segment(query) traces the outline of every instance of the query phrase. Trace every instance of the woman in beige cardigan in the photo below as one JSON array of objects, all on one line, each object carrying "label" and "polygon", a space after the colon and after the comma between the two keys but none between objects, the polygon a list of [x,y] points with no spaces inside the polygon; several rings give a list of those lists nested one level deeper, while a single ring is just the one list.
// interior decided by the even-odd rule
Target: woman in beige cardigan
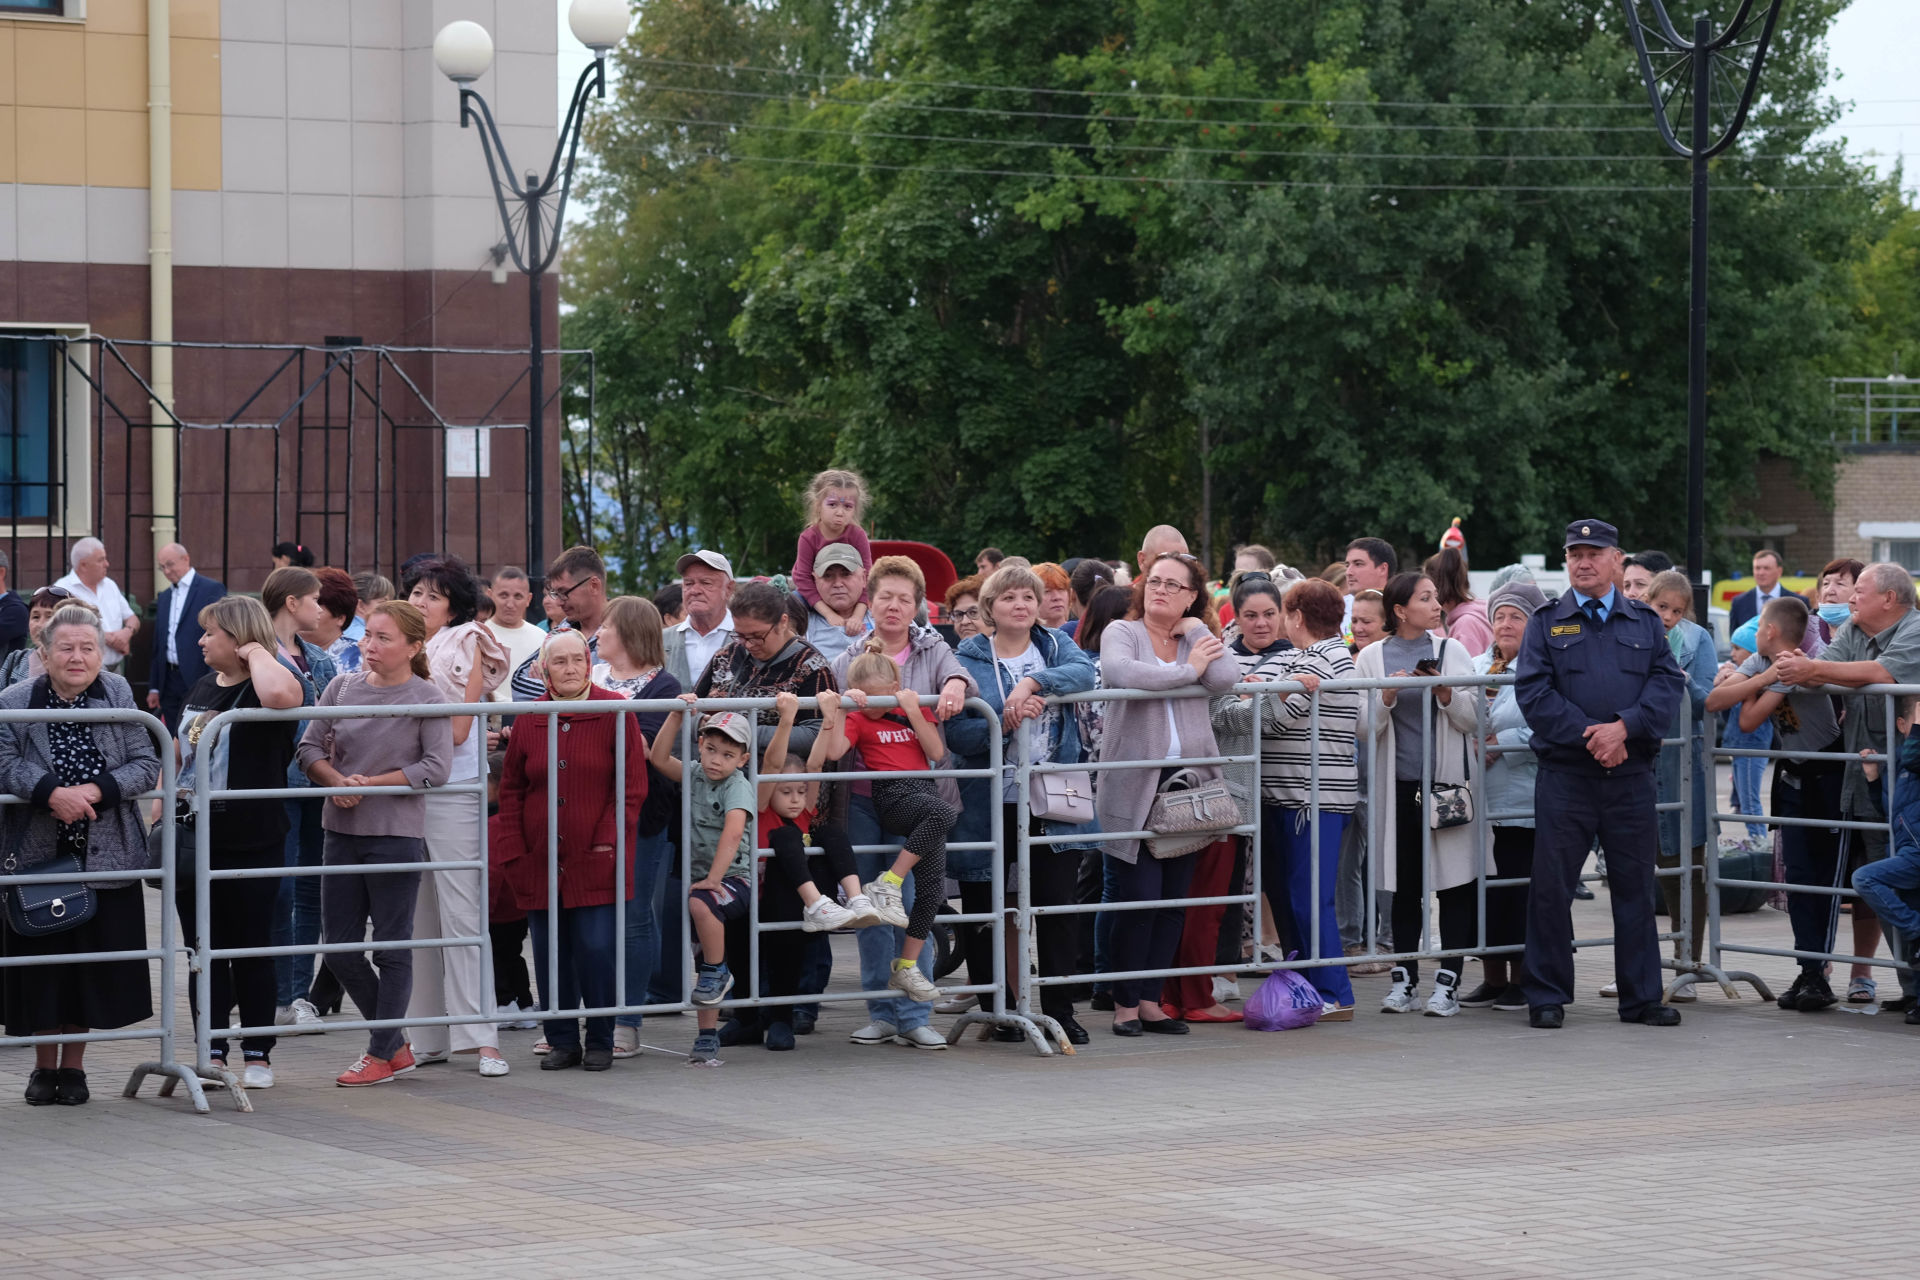
[{"label": "woman in beige cardigan", "polygon": [[[1372,741],[1369,847],[1374,851],[1377,884],[1393,894],[1393,934],[1398,951],[1419,951],[1424,933],[1425,890],[1432,890],[1439,900],[1441,944],[1445,949],[1471,947],[1477,940],[1478,822],[1431,832],[1431,857],[1423,858],[1427,820],[1421,798],[1424,713],[1431,717],[1430,779],[1436,784],[1469,782],[1481,694],[1476,686],[1434,687],[1429,711],[1419,690],[1373,690],[1367,699],[1365,732]],[[1389,581],[1383,602],[1391,630],[1383,640],[1362,650],[1355,661],[1355,677],[1372,679],[1418,675],[1472,676],[1471,657],[1459,642],[1430,634],[1445,621],[1434,583],[1422,574],[1404,573]],[[1458,1011],[1458,983],[1464,960],[1457,957],[1443,961],[1425,1011],[1430,1016],[1450,1016]],[[1411,960],[1391,970],[1391,986],[1381,1009],[1395,1013],[1410,1012],[1417,995],[1419,965]]]}]

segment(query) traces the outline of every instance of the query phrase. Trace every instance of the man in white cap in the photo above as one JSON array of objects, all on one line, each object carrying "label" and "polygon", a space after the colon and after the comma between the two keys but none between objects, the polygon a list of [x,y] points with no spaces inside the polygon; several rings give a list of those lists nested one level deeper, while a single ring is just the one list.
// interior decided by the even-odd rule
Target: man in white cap
[{"label": "man in white cap", "polygon": [[734,585],[734,574],[728,558],[714,550],[698,550],[679,557],[675,569],[681,576],[685,620],[664,632],[667,670],[679,680],[683,689],[692,690],[715,655],[734,635],[734,620],[729,607]]},{"label": "man in white cap", "polygon": [[[868,572],[857,551],[848,543],[830,543],[821,547],[814,560],[813,574],[822,602],[838,616],[848,617],[866,594]],[[871,632],[871,618],[867,617],[865,630],[859,635],[851,635],[816,612],[811,612],[806,639],[831,662],[850,649],[865,642],[866,635]]]}]

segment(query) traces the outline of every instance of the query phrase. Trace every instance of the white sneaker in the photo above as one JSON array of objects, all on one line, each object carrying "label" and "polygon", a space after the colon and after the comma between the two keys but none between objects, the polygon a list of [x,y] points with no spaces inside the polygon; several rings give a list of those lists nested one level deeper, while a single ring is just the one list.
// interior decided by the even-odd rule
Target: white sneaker
[{"label": "white sneaker", "polygon": [[889,988],[900,992],[907,998],[916,1002],[931,1004],[942,999],[941,990],[923,973],[918,964],[895,968],[888,981]]},{"label": "white sneaker", "polygon": [[522,1017],[522,1011],[517,1004],[502,1004],[496,1010],[497,1023],[501,1028],[520,1030],[536,1029],[541,1025],[539,1021]]},{"label": "white sneaker", "polygon": [[326,1025],[316,1006],[304,998],[298,998],[288,1007],[291,1015],[290,1023],[284,1024],[294,1026],[296,1034],[324,1032]]},{"label": "white sneaker", "polygon": [[881,878],[877,878],[863,886],[863,895],[869,899],[874,913],[883,924],[904,928],[909,923],[900,889]]},{"label": "white sneaker", "polygon": [[803,910],[802,932],[826,932],[849,927],[855,919],[855,912],[841,906],[832,899],[822,895]]},{"label": "white sneaker", "polygon": [[294,1014],[291,1006],[283,1005],[276,1008],[274,1021],[275,1025],[284,1026],[292,1025],[294,1020]]},{"label": "white sneaker", "polygon": [[1616,981],[1609,981],[1600,988],[1598,993],[1601,997],[1617,999],[1619,994],[1618,989],[1618,985]]},{"label": "white sneaker", "polygon": [[924,1050],[945,1050],[948,1046],[946,1038],[925,1024],[909,1032],[897,1034],[893,1037],[893,1044]]},{"label": "white sneaker", "polygon": [[617,1059],[635,1057],[641,1053],[638,1037],[640,1028],[621,1025],[617,1025],[615,1031],[613,1057]]},{"label": "white sneaker", "polygon": [[854,916],[850,926],[857,929],[878,926],[884,923],[870,898],[863,893],[853,895],[848,901],[845,908]]},{"label": "white sneaker", "polygon": [[1212,980],[1212,994],[1215,1003],[1220,1004],[1239,1001],[1243,999],[1237,978],[1215,975]]},{"label": "white sneaker", "polygon": [[1458,977],[1449,971],[1442,969],[1435,975],[1433,991],[1426,1004],[1425,1016],[1450,1017],[1458,1013],[1461,1007],[1457,997]]},{"label": "white sneaker", "polygon": [[1404,1013],[1409,1011],[1417,998],[1417,982],[1410,979],[1406,969],[1396,965],[1390,972],[1391,987],[1381,1004],[1382,1011],[1388,1013]]},{"label": "white sneaker", "polygon": [[976,1007],[979,1003],[978,997],[974,995],[964,995],[934,1006],[934,1012],[949,1015],[955,1015],[965,1013]]},{"label": "white sneaker", "polygon": [[509,1075],[511,1070],[509,1062],[503,1057],[483,1056],[478,1058],[478,1074],[483,1077],[503,1077]]},{"label": "white sneaker", "polygon": [[274,1077],[270,1066],[263,1062],[246,1063],[242,1077],[242,1087],[247,1090],[260,1090],[269,1089],[274,1086]]},{"label": "white sneaker", "polygon": [[880,1021],[875,1021],[863,1027],[850,1036],[850,1042],[859,1045],[877,1045],[887,1043],[893,1040],[897,1033],[896,1025]]}]

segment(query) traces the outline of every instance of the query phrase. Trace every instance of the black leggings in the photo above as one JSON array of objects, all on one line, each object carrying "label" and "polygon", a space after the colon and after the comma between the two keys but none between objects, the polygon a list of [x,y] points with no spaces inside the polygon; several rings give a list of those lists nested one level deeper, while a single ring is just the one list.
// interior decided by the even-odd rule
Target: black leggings
[{"label": "black leggings", "polygon": [[[1426,826],[1424,807],[1418,802],[1419,782],[1396,781],[1396,885],[1392,899],[1392,924],[1395,950],[1420,951],[1424,933],[1423,836]],[[1441,947],[1445,949],[1473,947],[1478,939],[1478,887],[1472,879],[1464,884],[1438,890]],[[1464,969],[1464,958],[1456,956],[1440,961],[1440,967],[1458,977]],[[1419,981],[1419,961],[1401,961],[1411,981]]]},{"label": "black leggings", "polygon": [[876,815],[885,830],[905,837],[905,851],[917,855],[919,860],[913,870],[918,888],[909,916],[907,937],[924,941],[928,937],[944,895],[946,868],[946,836],[958,817],[954,808],[941,799],[932,778],[907,777],[875,780],[872,785],[872,801]]},{"label": "black leggings", "polygon": [[[274,959],[269,957],[212,960],[210,972],[212,1055],[225,1058],[230,1044],[224,1033],[231,1013],[237,1002],[243,1026],[273,1026],[277,991]],[[271,946],[270,929],[281,880],[274,878],[212,880],[209,904],[210,946],[216,949]],[[194,868],[190,857],[183,861],[176,885],[176,902],[181,924],[180,938],[189,946],[198,946]],[[211,866],[217,869],[272,867],[284,864],[281,842],[260,849],[211,849]],[[241,1049],[248,1060],[267,1061],[277,1040],[270,1035],[244,1038]],[[198,981],[190,976],[187,984],[191,1010],[198,1012]]]},{"label": "black leggings", "polygon": [[[1073,902],[1082,858],[1074,850],[1034,847],[1030,853],[1031,898],[1034,906],[1066,905]],[[1039,976],[1054,977],[1092,970],[1090,946],[1086,964],[1076,970],[1076,919],[1093,920],[1093,912],[1084,916],[1052,915],[1035,918],[1035,931]],[[990,924],[966,926],[965,950],[970,985],[992,986],[994,932]],[[1003,805],[1005,906],[1017,904],[1017,805]],[[994,911],[991,881],[964,881],[960,883],[962,906],[966,914],[985,914]],[[1052,1018],[1071,1017],[1074,1011],[1071,988],[1066,986],[1040,987],[1039,1010]],[[1022,968],[1018,957],[1006,976],[1007,1010],[1016,1008]],[[1029,834],[1042,835],[1044,822],[1034,819]],[[991,1009],[991,991],[980,995],[982,1009]],[[1010,940],[1015,930],[1009,921],[1006,934]],[[1093,901],[1099,901],[1097,884]]]},{"label": "black leggings", "polygon": [[[842,828],[817,822],[811,830],[811,842],[825,852],[809,856],[804,850],[808,839],[796,825],[785,822],[769,833],[768,842],[773,852],[762,882],[760,917],[762,923],[801,921],[804,909],[798,886],[810,880],[825,897],[836,898],[841,879],[855,874],[855,860],[850,840]],[[761,962],[767,996],[801,995],[801,980],[806,967],[806,949],[811,936],[803,931],[781,930],[761,934]],[[759,1011],[768,1023],[790,1023],[794,1005],[773,1005]],[[753,1011],[741,1010],[750,1018]]]},{"label": "black leggings", "polygon": [[[1519,945],[1525,942],[1528,885],[1488,888],[1486,898],[1487,920],[1487,941],[1489,946]],[[1535,833],[1533,827],[1497,826],[1493,828],[1492,852],[1496,879],[1529,878],[1532,872]],[[1505,958],[1513,967],[1513,985],[1519,985],[1521,954],[1509,954]]]},{"label": "black leggings", "polygon": [[489,923],[493,962],[493,981],[496,1004],[501,1007],[511,1006],[526,1009],[535,1007],[524,949],[529,932],[527,920],[523,917],[513,921]]}]

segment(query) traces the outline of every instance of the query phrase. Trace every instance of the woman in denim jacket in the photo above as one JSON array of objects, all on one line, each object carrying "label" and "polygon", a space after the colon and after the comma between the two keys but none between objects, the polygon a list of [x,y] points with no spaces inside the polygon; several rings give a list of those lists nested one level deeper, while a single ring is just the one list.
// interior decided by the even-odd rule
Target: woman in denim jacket
[{"label": "woman in denim jacket", "polygon": [[[996,571],[981,588],[980,607],[987,632],[969,637],[956,652],[961,665],[978,684],[980,697],[996,712],[996,722],[972,714],[948,722],[948,744],[968,770],[988,766],[994,733],[1000,734],[1005,767],[1001,782],[977,778],[961,781],[962,815],[949,839],[954,843],[991,840],[992,805],[1002,804],[1006,902],[1017,902],[1017,796],[1015,772],[1020,756],[1015,730],[1027,733],[1032,763],[1079,764],[1082,757],[1075,717],[1069,707],[1045,705],[1044,698],[1092,690],[1097,675],[1093,659],[1066,635],[1038,621],[1045,586],[1029,568],[1013,565]],[[1075,826],[1033,818],[1028,827],[1033,836],[1087,835],[1085,843],[1033,848],[1030,858],[1031,902],[1042,907],[1072,903],[1082,848],[1097,846],[1097,822]],[[1037,922],[1039,973],[1045,978],[1073,972],[1076,929],[1071,916],[1047,916]],[[950,854],[949,868],[961,885],[963,909],[970,914],[992,911],[990,853],[975,851]],[[1040,1011],[1058,1022],[1072,1044],[1086,1044],[1087,1034],[1077,1021],[1067,986],[1041,987]],[[966,948],[971,984],[992,983],[992,931],[984,927],[971,931]],[[1008,1008],[1014,1008],[1024,963],[1015,953],[1007,962]],[[1024,1033],[1003,1026],[995,1038],[1017,1042]]]}]

